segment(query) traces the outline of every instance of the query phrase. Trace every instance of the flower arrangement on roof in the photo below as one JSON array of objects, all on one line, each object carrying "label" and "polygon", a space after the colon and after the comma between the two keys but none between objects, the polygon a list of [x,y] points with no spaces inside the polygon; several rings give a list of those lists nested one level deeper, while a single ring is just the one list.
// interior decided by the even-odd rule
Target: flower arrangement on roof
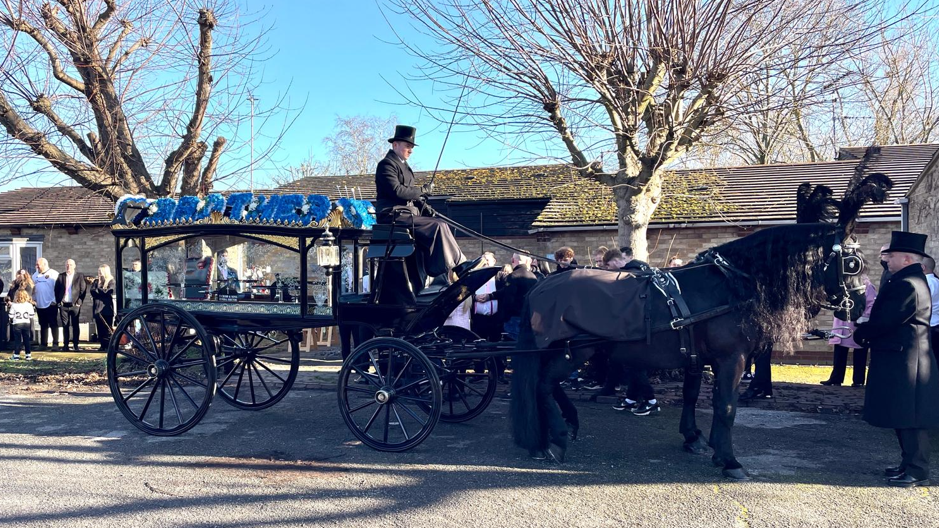
[{"label": "flower arrangement on roof", "polygon": [[156,225],[168,222],[172,220],[177,205],[176,201],[171,198],[159,198],[150,204],[147,208],[148,216],[141,222],[145,225]]},{"label": "flower arrangement on roof", "polygon": [[374,207],[369,201],[353,199],[344,197],[339,199],[337,203],[342,209],[343,218],[347,221],[354,227],[360,229],[371,229],[376,222],[375,211]]},{"label": "flower arrangement on roof", "polygon": [[149,227],[206,222],[274,224],[288,226],[321,226],[333,216],[341,220],[342,225],[369,230],[375,223],[375,212],[371,202],[342,197],[335,205],[327,196],[294,194],[264,196],[247,193],[232,193],[227,198],[214,192],[203,199],[195,196],[183,196],[176,200],[169,198],[149,200],[141,196],[128,196],[121,199],[116,206],[113,226],[141,225]]}]

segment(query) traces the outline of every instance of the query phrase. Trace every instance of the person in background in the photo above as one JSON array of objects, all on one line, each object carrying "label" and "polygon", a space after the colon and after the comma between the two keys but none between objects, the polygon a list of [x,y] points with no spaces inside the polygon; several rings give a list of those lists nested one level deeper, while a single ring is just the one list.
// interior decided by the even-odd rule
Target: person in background
[{"label": "person in background", "polygon": [[680,267],[684,265],[684,264],[683,260],[676,255],[669,260],[667,267]]},{"label": "person in background", "polygon": [[97,278],[93,283],[90,290],[93,301],[93,316],[100,345],[99,350],[107,350],[113,330],[115,312],[114,307],[114,300],[115,282],[108,265],[100,265],[98,271]]},{"label": "person in background", "polygon": [[26,291],[32,301],[34,290],[34,284],[32,278],[27,270],[23,269],[19,269],[16,274],[13,282],[10,287],[6,300],[8,304],[13,302],[16,292],[21,290]]},{"label": "person in background", "polygon": [[31,298],[25,289],[20,289],[16,293],[10,308],[9,315],[14,343],[14,350],[11,360],[20,360],[20,351],[22,347],[25,351],[25,360],[31,360],[31,326],[32,318],[35,313]]},{"label": "person in background", "polygon": [[525,299],[529,291],[537,284],[538,280],[530,269],[531,257],[515,253],[512,258],[513,272],[506,278],[505,287],[489,294],[477,295],[476,302],[486,302],[490,300],[500,301],[500,308],[505,319],[504,330],[513,340],[517,340],[521,318],[521,313]]},{"label": "person in background", "polygon": [[868,321],[858,324],[854,336],[856,342],[870,348],[871,360],[862,418],[872,426],[895,429],[900,446],[901,464],[884,470],[888,485],[899,487],[928,486],[930,449],[928,430],[939,425],[939,371],[929,340],[930,293],[921,264],[925,255],[926,235],[894,230],[889,247],[883,251],[891,277],[880,289]]},{"label": "person in background", "polygon": [[[834,345],[833,354],[833,369],[828,379],[820,382],[824,386],[840,386],[844,381],[847,363],[848,349],[853,349],[854,370],[852,387],[861,387],[865,384],[868,350],[855,342],[853,335],[855,328],[855,322],[843,320],[834,315],[832,329],[833,337],[829,340],[829,344]],[[866,305],[862,316],[858,318],[857,323],[862,323],[868,320],[877,295],[877,290],[870,280],[865,269],[861,278],[866,287],[865,294]],[[838,337],[844,334],[848,337]]]},{"label": "person in background", "polygon": [[747,389],[739,397],[739,401],[743,402],[758,399],[772,399],[773,393],[771,367],[772,343],[767,343],[754,355],[753,362],[755,366],[751,382]]},{"label": "person in background", "polygon": [[50,331],[52,336],[52,348],[58,348],[58,308],[56,304],[55,286],[59,273],[55,270],[50,268],[46,258],[38,258],[36,265],[36,272],[31,276],[34,284],[34,300],[39,321],[41,334],[41,349],[48,350],[48,341]]},{"label": "person in background", "polygon": [[887,263],[887,253],[886,251],[889,245],[885,245],[881,247],[880,258],[880,263],[883,269],[883,271],[879,283],[878,290],[882,289],[891,276],[892,274],[888,268]]},{"label": "person in background", "polygon": [[597,268],[605,269],[605,265],[603,264],[603,260],[604,256],[609,249],[605,246],[599,246],[595,252],[594,250],[592,261],[592,265]]},{"label": "person in background", "polygon": [[925,257],[922,264],[923,270],[926,277],[928,286],[930,291],[931,303],[930,331],[932,348],[934,355],[939,354],[939,279],[935,274],[936,261],[931,257]]},{"label": "person in background", "polygon": [[577,265],[574,252],[571,247],[562,247],[554,253],[554,258],[557,263],[557,267],[554,273],[559,273],[571,270]]},{"label": "person in background", "polygon": [[58,275],[55,284],[55,298],[59,313],[59,322],[63,330],[63,351],[67,351],[71,348],[68,342],[72,341],[72,349],[78,352],[79,332],[79,319],[81,307],[87,292],[87,283],[83,274],[76,271],[76,264],[74,260],[68,259],[65,266],[65,273]]}]

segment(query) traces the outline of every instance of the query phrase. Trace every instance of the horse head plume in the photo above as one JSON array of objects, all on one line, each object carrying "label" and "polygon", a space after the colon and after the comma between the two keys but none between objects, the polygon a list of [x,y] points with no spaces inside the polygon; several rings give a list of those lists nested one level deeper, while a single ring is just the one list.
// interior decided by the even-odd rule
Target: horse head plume
[{"label": "horse head plume", "polygon": [[882,203],[886,200],[889,191],[894,183],[885,175],[881,173],[873,173],[863,178],[853,178],[849,185],[841,202],[838,224],[844,228],[847,235],[852,233],[861,209],[867,202]]},{"label": "horse head plume", "polygon": [[828,186],[820,185],[813,188],[811,184],[806,182],[799,186],[797,192],[797,208],[796,217],[797,223],[833,222],[839,216],[839,202],[833,198],[833,192]]}]

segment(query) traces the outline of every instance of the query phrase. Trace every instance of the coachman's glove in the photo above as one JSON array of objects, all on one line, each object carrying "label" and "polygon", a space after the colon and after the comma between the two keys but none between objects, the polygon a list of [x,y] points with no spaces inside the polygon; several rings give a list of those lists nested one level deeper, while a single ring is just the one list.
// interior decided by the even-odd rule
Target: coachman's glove
[{"label": "coachman's glove", "polygon": [[421,193],[427,195],[432,194],[434,189],[434,183],[430,182],[432,183],[428,183],[421,186]]},{"label": "coachman's glove", "polygon": [[428,203],[424,202],[422,205],[422,216],[436,217],[437,213]]}]

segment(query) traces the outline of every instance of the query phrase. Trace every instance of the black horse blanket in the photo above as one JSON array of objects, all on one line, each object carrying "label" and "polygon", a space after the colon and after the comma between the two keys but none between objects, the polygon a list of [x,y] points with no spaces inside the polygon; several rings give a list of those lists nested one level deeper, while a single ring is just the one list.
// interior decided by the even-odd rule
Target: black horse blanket
[{"label": "black horse blanket", "polygon": [[531,326],[534,333],[537,347],[546,348],[553,342],[569,339],[577,335],[586,334],[614,341],[634,341],[647,339],[651,331],[650,309],[650,279],[643,277],[638,278],[629,272],[592,269],[576,269],[569,272],[552,275],[537,285],[529,294],[528,300],[531,313]]}]

